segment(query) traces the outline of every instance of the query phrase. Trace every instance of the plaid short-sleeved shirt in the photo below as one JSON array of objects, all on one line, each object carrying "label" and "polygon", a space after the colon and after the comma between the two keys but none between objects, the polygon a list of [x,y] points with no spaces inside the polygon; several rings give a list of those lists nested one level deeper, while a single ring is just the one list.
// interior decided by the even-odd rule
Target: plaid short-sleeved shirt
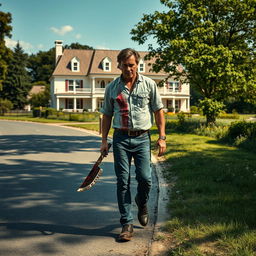
[{"label": "plaid short-sleeved shirt", "polygon": [[150,129],[153,123],[153,113],[159,109],[163,108],[163,106],[157,87],[156,83],[151,79],[142,75],[138,74],[138,78],[134,85],[134,89],[130,92],[121,78],[121,76],[116,79],[112,82],[106,87],[104,101],[102,109],[100,111],[104,114],[109,116],[113,116],[113,128],[135,130],[146,130]]}]

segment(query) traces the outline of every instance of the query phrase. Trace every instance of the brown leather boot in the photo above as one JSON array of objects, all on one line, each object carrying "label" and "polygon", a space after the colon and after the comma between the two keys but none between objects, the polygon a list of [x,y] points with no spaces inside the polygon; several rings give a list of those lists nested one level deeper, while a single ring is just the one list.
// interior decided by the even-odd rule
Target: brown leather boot
[{"label": "brown leather boot", "polygon": [[142,226],[146,226],[148,222],[149,219],[147,207],[147,204],[141,205],[138,200],[137,195],[135,198],[135,201],[138,207],[138,219],[139,221]]},{"label": "brown leather boot", "polygon": [[119,236],[118,241],[123,242],[130,241],[133,235],[133,225],[131,224],[127,224],[123,226],[122,229],[122,230]]}]

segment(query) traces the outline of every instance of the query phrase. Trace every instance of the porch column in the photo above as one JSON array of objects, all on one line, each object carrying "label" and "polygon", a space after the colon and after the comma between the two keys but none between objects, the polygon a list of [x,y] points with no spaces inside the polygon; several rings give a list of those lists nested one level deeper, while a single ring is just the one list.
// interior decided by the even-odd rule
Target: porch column
[{"label": "porch column", "polygon": [[190,98],[188,98],[187,101],[187,111],[190,111]]},{"label": "porch column", "polygon": [[74,105],[73,107],[74,111],[75,113],[77,109],[76,110],[77,104],[77,100],[78,99],[74,98],[74,103],[73,101]]},{"label": "porch column", "polygon": [[95,77],[93,77],[92,80],[92,85],[91,89],[92,97],[95,92]]},{"label": "porch column", "polygon": [[175,113],[175,99],[172,99],[172,106],[174,110]]},{"label": "porch column", "polygon": [[96,111],[97,107],[97,98],[92,97],[92,112],[95,111]]},{"label": "porch column", "polygon": [[58,112],[59,110],[59,97],[57,97],[56,102],[56,108]]}]

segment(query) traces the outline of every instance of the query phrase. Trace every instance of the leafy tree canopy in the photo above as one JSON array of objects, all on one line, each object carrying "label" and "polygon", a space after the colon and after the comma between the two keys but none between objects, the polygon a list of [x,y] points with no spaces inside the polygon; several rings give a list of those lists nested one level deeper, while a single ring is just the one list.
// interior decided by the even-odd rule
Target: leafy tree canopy
[{"label": "leafy tree canopy", "polygon": [[72,43],[69,45],[65,45],[64,48],[67,49],[84,49],[88,50],[87,49],[91,50],[94,48],[92,47],[87,45],[83,45],[76,42],[77,43]]},{"label": "leafy tree canopy", "polygon": [[51,75],[55,67],[55,48],[51,48],[50,50],[46,51],[39,51],[37,54],[33,54],[29,56],[28,63],[28,68],[33,82],[40,81],[44,81],[48,84]]},{"label": "leafy tree canopy", "polygon": [[[161,3],[165,5],[167,11],[159,12],[157,11],[152,14],[144,15],[142,19],[131,32],[132,39],[142,44],[146,42],[149,37],[154,37],[157,41],[158,45],[156,48],[149,44],[149,57],[155,57],[157,62],[153,65],[153,69],[157,72],[161,70],[175,75],[181,79],[187,79],[194,88],[205,98],[221,101],[230,96],[239,96],[244,95],[248,101],[256,101],[256,78],[255,74],[256,68],[256,53],[255,49],[256,43],[256,0],[213,0],[209,1],[199,0],[161,0]],[[176,68],[180,64],[185,68],[182,72]]]},{"label": "leafy tree canopy", "polygon": [[[10,49],[7,48],[5,44],[5,37],[11,37],[12,26],[10,24],[12,20],[11,14],[3,12],[0,9],[0,57],[0,92],[2,88],[2,83],[3,81],[6,77],[6,75],[8,67],[8,62],[11,57],[11,53]],[[1,3],[0,6],[1,8]]]}]

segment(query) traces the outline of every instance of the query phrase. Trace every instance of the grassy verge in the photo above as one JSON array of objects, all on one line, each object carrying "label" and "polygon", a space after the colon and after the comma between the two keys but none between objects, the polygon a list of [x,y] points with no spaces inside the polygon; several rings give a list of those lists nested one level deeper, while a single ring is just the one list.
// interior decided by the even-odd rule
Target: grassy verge
[{"label": "grassy verge", "polygon": [[165,170],[166,179],[171,183],[176,180],[171,192],[169,205],[170,219],[166,226],[166,230],[171,234],[173,247],[169,255],[176,256],[225,255],[229,256],[256,255],[256,229],[255,215],[256,209],[256,199],[255,195],[256,179],[256,161],[255,154],[233,147],[226,146],[219,144],[212,138],[194,135],[173,134],[168,136],[168,151],[165,157],[172,167]]},{"label": "grassy verge", "polygon": [[0,116],[0,120],[6,120],[23,121],[35,122],[44,123],[72,123],[72,121],[64,120],[51,119],[35,117],[19,116]]},{"label": "grassy verge", "polygon": [[[166,168],[164,172],[166,178],[170,185],[171,189],[169,205],[169,220],[165,226],[165,230],[170,238],[168,242],[172,248],[168,254],[172,256],[201,256],[205,255],[210,256],[251,256],[256,255],[256,224],[255,220],[256,204],[256,194],[255,190],[256,184],[256,161],[255,154],[234,147],[218,144],[216,140],[209,137],[200,136],[191,134],[180,134],[167,132],[167,141],[168,149],[166,155],[166,161],[170,167]],[[152,128],[152,144],[154,145],[158,137],[156,127]],[[98,130],[98,125],[82,125],[83,128]]]}]

